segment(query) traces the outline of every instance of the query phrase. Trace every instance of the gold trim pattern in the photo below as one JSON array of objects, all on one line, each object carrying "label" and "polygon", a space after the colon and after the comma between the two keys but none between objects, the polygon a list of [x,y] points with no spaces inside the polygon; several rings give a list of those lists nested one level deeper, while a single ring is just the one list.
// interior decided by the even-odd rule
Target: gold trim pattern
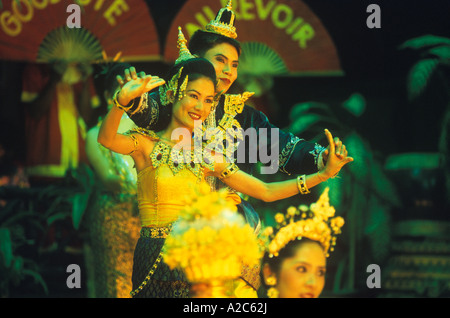
[{"label": "gold trim pattern", "polygon": [[303,140],[296,136],[291,136],[291,138],[284,148],[282,149],[280,154],[279,155],[279,170],[289,175],[291,175],[292,174],[285,170],[285,167],[291,156],[297,143]]},{"label": "gold trim pattern", "polygon": [[172,228],[172,225],[170,225],[166,227],[142,227],[140,231],[140,235],[141,237],[152,238],[167,238]]},{"label": "gold trim pattern", "polygon": [[222,179],[228,178],[229,177],[235,173],[240,170],[238,166],[234,163],[231,163],[221,172],[220,177]]},{"label": "gold trim pattern", "polygon": [[150,280],[156,270],[158,265],[161,261],[164,253],[160,252],[157,259],[156,260],[145,279],[144,280],[140,285],[140,286],[133,291],[129,292],[132,297],[134,296],[142,290],[147,284]]}]

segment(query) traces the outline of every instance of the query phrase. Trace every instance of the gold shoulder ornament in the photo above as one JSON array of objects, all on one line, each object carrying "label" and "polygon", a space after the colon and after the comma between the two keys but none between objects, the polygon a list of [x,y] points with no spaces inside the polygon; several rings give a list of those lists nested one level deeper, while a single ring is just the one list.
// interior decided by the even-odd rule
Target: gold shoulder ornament
[{"label": "gold shoulder ornament", "polygon": [[[218,150],[222,149],[227,158],[230,158],[237,149],[239,143],[243,138],[242,128],[239,122],[235,118],[235,116],[243,111],[245,103],[254,93],[250,92],[245,92],[242,94],[224,94],[224,114],[216,126],[214,127],[207,125],[198,126],[194,132],[195,136],[202,136],[203,140],[207,140],[206,146],[210,150]],[[225,149],[225,141],[227,146]]]}]

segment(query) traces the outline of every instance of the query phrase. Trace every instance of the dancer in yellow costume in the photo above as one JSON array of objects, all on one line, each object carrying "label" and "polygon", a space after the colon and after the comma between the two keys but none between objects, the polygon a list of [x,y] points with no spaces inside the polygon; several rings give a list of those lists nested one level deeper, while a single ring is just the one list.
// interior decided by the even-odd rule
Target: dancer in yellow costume
[{"label": "dancer in yellow costume", "polygon": [[[133,283],[132,297],[189,297],[189,283],[181,271],[176,269],[172,270],[164,263],[161,251],[166,237],[170,234],[171,226],[177,219],[179,212],[184,205],[183,198],[184,194],[193,194],[198,186],[207,183],[206,178],[210,176],[219,178],[226,184],[237,191],[265,201],[278,200],[306,192],[310,188],[337,174],[344,165],[353,160],[346,152],[339,156],[334,152],[334,144],[330,131],[325,132],[330,144],[330,151],[327,163],[323,169],[316,173],[283,182],[265,183],[240,170],[235,163],[228,161],[222,153],[213,151],[208,146],[215,143],[202,143],[200,149],[195,147],[196,139],[192,142],[192,136],[196,122],[205,120],[214,108],[215,100],[216,73],[211,63],[203,58],[191,58],[186,60],[178,61],[166,77],[166,81],[154,76],[135,77],[115,93],[114,102],[117,107],[112,108],[104,120],[100,129],[98,140],[104,146],[116,152],[129,155],[133,158],[138,175],[138,196],[140,216],[142,224],[141,235],[135,250],[132,279]],[[167,127],[157,132],[141,129],[137,129],[127,134],[118,134],[117,129],[124,111],[132,107],[135,98],[164,84],[161,90],[161,97],[171,116]]]},{"label": "dancer in yellow costume", "polygon": [[[303,139],[275,127],[262,112],[243,104],[252,93],[245,92],[241,95],[235,95],[228,92],[238,75],[239,58],[241,53],[241,45],[236,39],[237,35],[234,23],[236,17],[231,7],[233,2],[229,0],[226,6],[219,11],[214,20],[210,21],[203,30],[197,30],[191,37],[189,41],[189,48],[192,53],[211,62],[215,68],[218,81],[216,88],[216,93],[221,95],[215,109],[202,125],[208,129],[223,130],[234,127],[238,127],[245,131],[252,130],[256,133],[256,137],[259,142],[254,143],[243,140],[241,135],[240,150],[244,150],[246,159],[250,156],[251,148],[259,148],[262,143],[271,149],[271,154],[276,155],[274,150],[278,149],[278,162],[272,161],[279,171],[291,175],[301,175],[321,171],[327,159],[329,149]],[[163,105],[164,99],[157,90],[138,97],[126,111],[129,116],[138,126],[146,129],[158,131],[166,127],[171,115]],[[253,289],[253,294],[260,287],[259,267],[244,267],[241,277],[247,286],[238,286],[237,290],[241,296],[248,288]],[[254,229],[256,236],[260,233],[261,225],[259,215],[245,199],[239,201],[238,211],[245,216],[246,220]],[[250,174],[256,170],[256,163],[250,159],[245,162],[237,162],[240,169]],[[124,73],[124,77],[119,77],[118,81],[122,85],[137,76],[135,68],[131,68]],[[216,180],[212,177],[208,177],[208,182],[218,190],[225,186],[220,180]],[[336,153],[345,152],[345,147],[339,139],[335,136]],[[277,131],[278,138],[270,138]],[[268,132],[267,136],[259,133]],[[242,297],[248,296],[246,292]],[[257,156],[257,161],[262,158]]]}]

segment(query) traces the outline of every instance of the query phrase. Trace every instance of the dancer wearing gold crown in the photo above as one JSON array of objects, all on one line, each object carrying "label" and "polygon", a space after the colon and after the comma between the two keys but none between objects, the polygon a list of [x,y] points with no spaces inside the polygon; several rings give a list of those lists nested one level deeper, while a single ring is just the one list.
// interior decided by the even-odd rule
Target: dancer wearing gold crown
[{"label": "dancer wearing gold crown", "polygon": [[267,291],[267,296],[273,298],[318,298],[324,288],[326,269],[326,259],[333,250],[336,243],[336,236],[341,233],[341,228],[344,224],[343,217],[335,216],[335,209],[329,204],[328,189],[326,188],[317,202],[309,206],[289,207],[285,216],[279,213],[274,216],[277,224],[275,231],[272,227],[266,228],[264,232],[269,238],[263,262],[263,281]]},{"label": "dancer wearing gold crown", "polygon": [[[226,185],[240,192],[265,201],[279,200],[301,193],[308,193],[309,189],[339,172],[342,167],[353,159],[349,157],[340,158],[335,153],[335,148],[331,133],[327,129],[325,133],[331,145],[328,159],[324,168],[316,173],[283,182],[265,183],[240,170],[234,162],[229,162],[224,154],[208,147],[211,143],[202,144],[200,149],[192,146],[192,135],[196,121],[204,121],[213,109],[216,83],[216,73],[211,63],[204,58],[190,58],[179,61],[171,70],[165,81],[149,75],[131,80],[115,93],[114,102],[116,107],[112,108],[103,121],[99,134],[98,141],[106,147],[121,154],[129,154],[133,158],[138,175],[138,196],[140,215],[142,225],[141,236],[136,247],[133,272],[133,287],[132,296],[165,297],[188,297],[189,285],[179,269],[170,270],[164,262],[161,250],[174,222],[177,220],[178,214],[185,204],[181,199],[181,195],[192,193],[199,186],[206,183],[206,177],[211,176],[221,179]],[[160,92],[171,115],[169,124],[158,132],[142,129],[138,129],[128,134],[118,134],[117,129],[124,110],[132,105],[136,97],[141,95],[144,90],[149,91],[164,84]]]},{"label": "dancer wearing gold crown", "polygon": [[[271,145],[271,128],[276,128],[263,113],[249,106],[243,104],[253,93],[247,92],[238,95],[226,94],[238,75],[239,58],[241,53],[241,44],[236,40],[237,34],[234,24],[236,16],[232,10],[232,0],[224,8],[220,9],[215,19],[206,25],[204,30],[198,30],[192,36],[187,47],[181,51],[185,54],[190,54],[204,58],[210,61],[215,68],[218,80],[216,91],[220,96],[216,109],[210,115],[206,124],[213,127],[223,127],[224,129],[235,126],[245,131],[249,128],[254,128],[258,135],[263,129],[267,129],[267,148],[278,147],[279,158],[279,171],[290,175],[316,172],[322,168],[326,159],[329,149],[279,130],[279,137],[275,145]],[[126,111],[129,116],[139,127],[157,131],[167,124],[168,115],[158,92],[148,93],[144,90],[144,95],[134,101]],[[130,80],[138,77],[135,68],[130,68],[118,80],[121,85]],[[345,147],[338,137],[334,137],[337,156],[347,153]],[[251,162],[238,163],[241,169],[251,174],[255,167],[255,163]],[[179,47],[185,45],[186,41],[180,31]],[[248,158],[250,144],[245,143],[246,158]],[[239,207],[245,210],[249,207],[247,202],[243,202]]]},{"label": "dancer wearing gold crown", "polygon": [[[225,94],[237,78],[238,74],[239,57],[241,52],[241,45],[236,39],[237,35],[234,23],[235,17],[230,0],[226,7],[221,9],[215,18],[205,28],[194,33],[189,42],[189,51],[185,46],[187,42],[180,31],[179,46],[183,57],[192,54],[208,59],[214,66],[218,80],[215,92],[221,94],[214,112],[209,115],[204,124],[206,128],[221,128],[225,130],[232,127],[239,127],[246,131],[250,128],[254,128],[260,141],[259,133],[265,129],[268,133],[267,140],[263,140],[269,149],[276,147],[279,153],[278,162],[279,171],[288,174],[300,175],[306,173],[313,173],[323,168],[329,152],[329,147],[325,148],[317,144],[303,140],[289,133],[278,130],[279,138],[272,144],[271,128],[275,128],[262,112],[243,103],[253,94],[246,92],[240,95]],[[170,115],[164,101],[159,92],[149,92],[143,88],[143,96],[131,102],[126,111],[129,116],[138,126],[146,129],[158,131],[167,125]],[[246,219],[255,229],[255,233],[259,232],[260,226],[259,215],[247,201],[238,199],[242,202],[238,206],[239,211],[245,215]],[[256,291],[259,286],[259,271],[247,271],[244,278]],[[127,81],[138,78],[135,68],[125,71],[124,77],[119,77],[118,81],[122,86]],[[334,140],[337,155],[344,159],[347,155],[347,150],[337,136]],[[239,168],[251,175],[255,167],[255,162],[238,162]],[[209,181],[213,188],[219,188],[223,186],[222,182],[209,177]],[[241,147],[245,147],[245,158],[249,158],[251,144],[247,143],[241,143]]]}]

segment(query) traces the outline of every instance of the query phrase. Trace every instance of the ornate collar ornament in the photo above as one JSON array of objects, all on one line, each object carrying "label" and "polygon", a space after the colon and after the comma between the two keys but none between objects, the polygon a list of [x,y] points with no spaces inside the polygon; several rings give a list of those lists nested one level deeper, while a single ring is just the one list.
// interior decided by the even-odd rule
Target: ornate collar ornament
[{"label": "ornate collar ornament", "polygon": [[214,20],[211,20],[205,27],[205,31],[216,33],[228,37],[235,39],[237,36],[236,29],[234,25],[235,19],[235,15],[232,9],[232,0],[229,0],[225,8],[220,9]]},{"label": "ornate collar ornament", "polygon": [[139,127],[131,129],[128,133],[130,134],[136,132],[142,135],[150,137],[152,140],[157,141],[150,155],[152,166],[156,169],[163,164],[167,164],[175,176],[178,173],[182,170],[189,170],[200,179],[203,175],[203,168],[207,168],[212,171],[214,170],[214,159],[210,152],[202,152],[203,148],[200,148],[200,152],[195,150],[186,151],[182,148],[178,149],[162,140],[154,131],[149,130]]},{"label": "ornate collar ornament", "polygon": [[223,153],[228,158],[232,158],[234,153],[236,152],[240,141],[244,140],[243,130],[239,122],[235,118],[235,116],[243,111],[245,103],[254,93],[249,92],[245,92],[242,94],[225,94],[224,103],[224,114],[217,125],[218,126],[212,127],[209,125],[202,125],[194,128],[194,136],[197,138],[202,138],[203,140],[207,140],[207,144],[208,150],[215,150]]},{"label": "ornate collar ornament", "polygon": [[[298,239],[307,238],[319,242],[324,249],[325,256],[328,257],[329,253],[333,251],[336,244],[336,236],[341,233],[341,228],[344,224],[344,219],[339,216],[334,217],[335,211],[334,207],[329,205],[329,195],[328,197],[329,188],[327,187],[321,195],[319,199],[316,203],[312,203],[309,207],[305,205],[301,205],[297,208],[292,206],[287,209],[286,216],[278,212],[275,216],[275,221],[277,222],[276,231],[271,227],[266,228],[264,232],[269,238],[269,243],[267,249],[270,257],[277,257],[280,250],[284,248],[289,242]],[[295,222],[294,219],[300,219]]]}]

